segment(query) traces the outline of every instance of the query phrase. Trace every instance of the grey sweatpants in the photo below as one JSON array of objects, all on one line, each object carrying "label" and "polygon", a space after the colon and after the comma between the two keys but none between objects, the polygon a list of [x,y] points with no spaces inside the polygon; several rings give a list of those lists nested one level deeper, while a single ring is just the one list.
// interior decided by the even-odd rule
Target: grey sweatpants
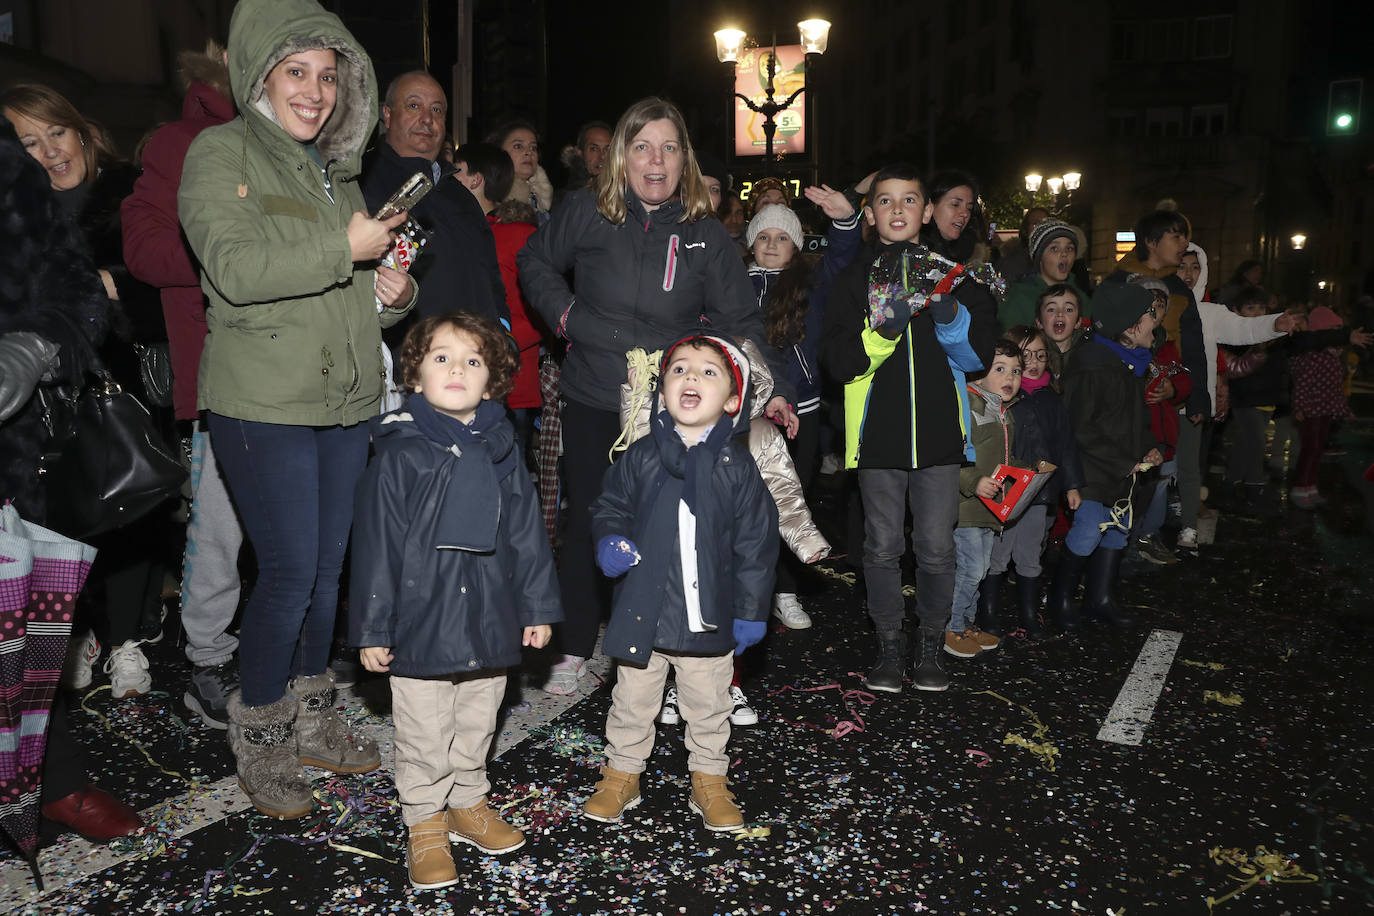
[{"label": "grey sweatpants", "polygon": [[227,631],[237,611],[241,585],[238,560],[243,538],[243,530],[212,449],[209,433],[199,418],[194,427],[191,464],[192,507],[188,524],[182,574],[181,613],[187,636],[186,656],[196,666],[214,666],[230,661],[238,647],[238,638]]}]

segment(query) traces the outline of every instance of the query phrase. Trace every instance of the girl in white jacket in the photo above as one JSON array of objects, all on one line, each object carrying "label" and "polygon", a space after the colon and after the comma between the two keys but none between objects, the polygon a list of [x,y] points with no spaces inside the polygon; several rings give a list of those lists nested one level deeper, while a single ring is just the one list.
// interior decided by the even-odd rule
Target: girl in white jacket
[{"label": "girl in white jacket", "polygon": [[[1294,317],[1287,314],[1244,318],[1219,303],[1205,300],[1208,272],[1206,251],[1190,241],[1177,274],[1191,287],[1201,318],[1207,374],[1206,382],[1209,398],[1215,404],[1217,377],[1217,347],[1219,343],[1236,346],[1257,343],[1283,336],[1293,330]],[[1184,415],[1180,420],[1178,442],[1176,448],[1177,478],[1181,507],[1181,529],[1177,544],[1179,551],[1188,555],[1197,554],[1197,520],[1200,508],[1202,483],[1205,473],[1203,443],[1209,441],[1211,419],[1205,418],[1195,425]]]}]

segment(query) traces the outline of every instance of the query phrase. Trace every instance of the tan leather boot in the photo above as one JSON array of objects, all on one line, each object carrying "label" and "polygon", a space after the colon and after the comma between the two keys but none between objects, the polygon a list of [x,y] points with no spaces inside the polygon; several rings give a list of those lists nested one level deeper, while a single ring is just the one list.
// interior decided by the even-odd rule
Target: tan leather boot
[{"label": "tan leather boot", "polygon": [[621,820],[624,812],[640,804],[639,775],[619,771],[604,765],[600,771],[603,778],[597,783],[594,793],[583,805],[583,814],[594,820],[607,823],[616,823]]},{"label": "tan leather boot", "polygon": [[743,827],[744,821],[741,811],[734,801],[734,796],[727,787],[728,776],[691,772],[692,792],[689,804],[692,810],[701,816],[705,827],[712,831],[730,831]]},{"label": "tan leather boot", "polygon": [[458,877],[452,855],[445,812],[439,812],[408,829],[407,856],[408,873],[412,886],[418,890],[425,890],[447,887],[458,883]]},{"label": "tan leather boot", "polygon": [[487,854],[500,854],[514,851],[522,847],[526,841],[524,833],[509,825],[483,799],[478,805],[464,809],[449,809],[446,815],[450,841],[467,843]]}]

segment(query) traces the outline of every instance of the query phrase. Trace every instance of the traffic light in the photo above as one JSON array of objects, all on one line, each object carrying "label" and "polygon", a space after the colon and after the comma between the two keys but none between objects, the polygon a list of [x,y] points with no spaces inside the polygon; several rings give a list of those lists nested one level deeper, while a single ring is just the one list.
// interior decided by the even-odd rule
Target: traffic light
[{"label": "traffic light", "polygon": [[1329,85],[1326,131],[1328,136],[1341,136],[1354,135],[1359,134],[1363,84],[1363,79],[1344,79],[1331,81]]}]

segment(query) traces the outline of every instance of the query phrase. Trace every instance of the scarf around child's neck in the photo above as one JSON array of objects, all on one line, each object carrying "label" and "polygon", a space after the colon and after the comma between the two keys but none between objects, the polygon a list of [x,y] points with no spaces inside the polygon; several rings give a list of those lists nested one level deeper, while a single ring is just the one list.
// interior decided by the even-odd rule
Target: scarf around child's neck
[{"label": "scarf around child's neck", "polygon": [[514,435],[501,404],[488,400],[481,401],[470,424],[436,410],[422,395],[413,393],[407,397],[406,408],[418,429],[429,439],[452,453],[460,461],[461,479],[448,479],[443,490],[443,516],[438,528],[439,547],[492,553],[496,547],[501,505],[500,482],[512,473],[518,465],[518,450],[514,448]]},{"label": "scarf around child's neck", "polygon": [[1150,347],[1130,348],[1126,347],[1113,340],[1097,334],[1094,339],[1117,355],[1131,372],[1138,377],[1143,377],[1149,366],[1152,359],[1152,353]]},{"label": "scarf around child's neck", "polygon": [[1021,391],[1027,395],[1032,394],[1048,386],[1052,380],[1051,373],[1047,370],[1036,378],[1032,378],[1023,374],[1021,382]]},{"label": "scarf around child's neck", "polygon": [[698,557],[710,555],[711,545],[723,529],[722,520],[717,517],[718,501],[710,497],[709,488],[713,470],[720,453],[734,433],[735,418],[727,414],[721,417],[702,441],[689,448],[666,409],[658,409],[650,421],[651,434],[660,460],[660,470],[653,482],[650,516],[653,522],[641,530],[638,544],[643,556],[679,557],[688,627],[691,632],[706,632],[716,627],[704,621],[700,605],[700,595],[711,590],[702,581]]}]

